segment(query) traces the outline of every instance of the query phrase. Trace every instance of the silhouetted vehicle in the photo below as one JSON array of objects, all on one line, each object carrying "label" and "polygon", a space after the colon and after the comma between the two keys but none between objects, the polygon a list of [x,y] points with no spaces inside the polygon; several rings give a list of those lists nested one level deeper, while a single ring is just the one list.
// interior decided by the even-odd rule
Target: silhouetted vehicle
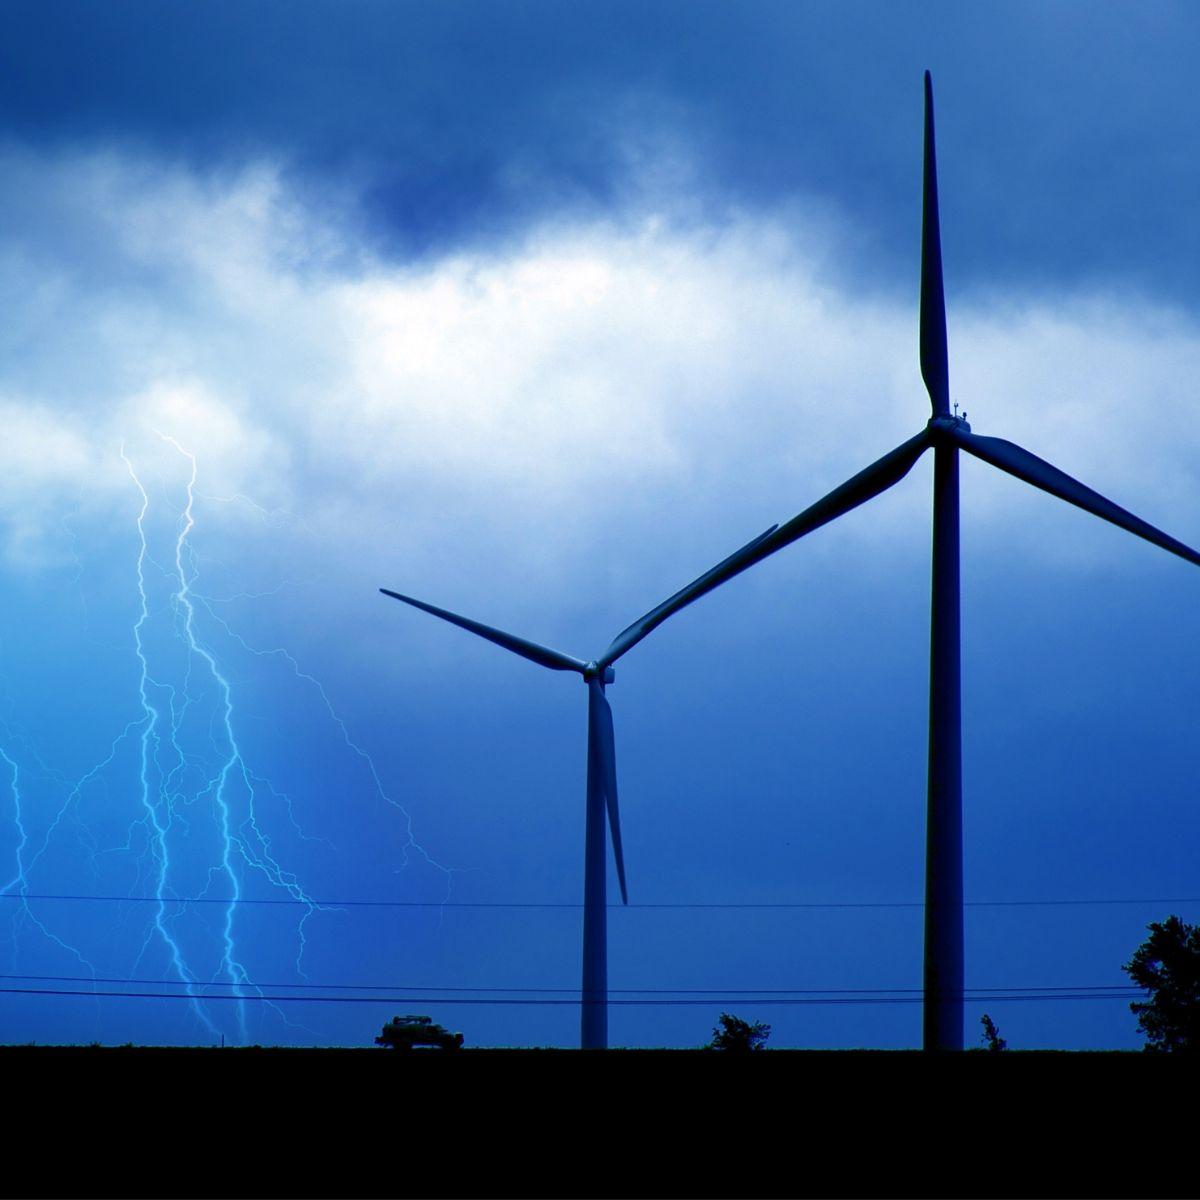
[{"label": "silhouetted vehicle", "polygon": [[462,1033],[451,1033],[427,1016],[417,1015],[397,1016],[383,1026],[381,1034],[374,1039],[376,1044],[406,1051],[419,1047],[425,1047],[446,1050],[456,1050],[461,1048],[464,1040]]}]

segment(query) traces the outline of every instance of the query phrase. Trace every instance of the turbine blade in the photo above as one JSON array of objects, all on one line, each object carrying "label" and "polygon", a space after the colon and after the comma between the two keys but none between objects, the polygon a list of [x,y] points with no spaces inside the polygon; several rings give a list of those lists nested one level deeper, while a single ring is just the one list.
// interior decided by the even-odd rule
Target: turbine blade
[{"label": "turbine blade", "polygon": [[773,526],[722,561],[620,632],[598,661],[601,668],[611,665],[675,613],[786,546],[864,503],[901,481],[929,445],[929,433],[923,430],[863,470],[781,526]]},{"label": "turbine blade", "polygon": [[938,199],[932,84],[930,72],[924,74],[925,106],[923,209],[919,339],[921,372],[929,394],[934,416],[949,415],[948,355]]},{"label": "turbine blade", "polygon": [[615,862],[623,903],[628,904],[628,900],[619,814],[614,733],[611,707],[599,682],[594,676],[588,679],[589,689],[589,718],[592,723],[592,736],[599,752],[599,759],[614,853]]},{"label": "turbine blade", "polygon": [[[773,525],[768,529],[630,625],[615,638],[598,662],[599,667],[603,668],[613,663],[671,615],[740,570],[739,563],[746,558],[768,537],[778,529],[779,525]],[[724,574],[729,569],[732,574]]]},{"label": "turbine blade", "polygon": [[574,671],[584,674],[588,665],[582,661],[535,643],[416,599],[382,587],[381,593],[438,617],[549,669]]},{"label": "turbine blade", "polygon": [[758,557],[766,557],[810,532],[850,511],[891,487],[903,478],[930,444],[929,432],[921,432],[881,458],[780,527],[760,548]]},{"label": "turbine blade", "polygon": [[947,432],[962,449],[989,464],[1158,546],[1196,565],[1200,565],[1200,553],[1194,550],[1124,509],[1050,464],[1013,443],[1000,439],[972,434],[959,427]]},{"label": "turbine blade", "polygon": [[616,637],[599,661],[601,668],[614,662],[670,616],[723,583],[792,542],[860,505],[893,485],[903,478],[930,443],[928,432],[923,431],[877,461],[782,526],[772,528],[702,575],[634,623]]}]

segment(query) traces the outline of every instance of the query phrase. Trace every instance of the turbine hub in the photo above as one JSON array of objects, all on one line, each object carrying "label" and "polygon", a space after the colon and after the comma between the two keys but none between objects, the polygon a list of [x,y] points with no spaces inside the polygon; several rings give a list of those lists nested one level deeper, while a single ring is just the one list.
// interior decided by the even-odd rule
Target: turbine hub
[{"label": "turbine hub", "polygon": [[615,670],[610,666],[606,666],[602,670],[595,661],[590,661],[586,664],[584,675],[585,681],[595,677],[604,685],[611,684],[615,679]]},{"label": "turbine hub", "polygon": [[965,412],[962,416],[946,414],[935,415],[928,420],[927,427],[935,434],[943,430],[961,429],[966,432],[970,432],[971,428],[965,417]]}]

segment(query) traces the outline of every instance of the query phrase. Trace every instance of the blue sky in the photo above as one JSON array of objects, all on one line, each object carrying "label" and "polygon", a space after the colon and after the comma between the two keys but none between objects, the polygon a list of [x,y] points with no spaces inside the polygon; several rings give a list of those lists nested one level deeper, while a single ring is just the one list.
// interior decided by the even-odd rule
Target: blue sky
[{"label": "blue sky", "polygon": [[[919,428],[928,414],[916,356],[922,69],[936,82],[952,391],[979,432],[1012,438],[1187,542],[1200,543],[1195,157],[1197,19],[1186,6],[989,5],[129,4],[9,4],[0,20],[0,285],[8,317],[0,334],[0,550],[6,631],[0,644],[0,859],[11,882],[0,959],[13,987],[90,988],[92,979],[144,980],[147,992],[240,972],[272,994],[304,981],[478,1000],[471,988],[574,988],[578,978],[585,726],[584,689],[377,595],[392,586],[586,658],[633,618],[770,523],[786,518]],[[614,702],[631,898],[637,906],[609,920],[613,989],[717,989],[699,1005],[625,1006],[610,1018],[614,1044],[704,1042],[721,1008],[773,1023],[779,1044],[909,1046],[920,1040],[917,1004],[779,1005],[738,992],[919,987],[931,467],[923,461],[898,488],[673,618],[619,664]],[[1145,926],[1195,895],[1196,576],[1185,564],[974,463],[963,466],[964,716],[968,986],[1016,989],[1115,985]],[[395,1005],[89,999],[5,995],[5,1040],[367,1042]],[[968,1037],[986,1009],[1013,1046],[1136,1046],[1136,1027],[1121,1001],[989,1002],[969,1006]],[[426,1005],[474,1044],[572,1044],[578,1025],[569,1005]]]}]

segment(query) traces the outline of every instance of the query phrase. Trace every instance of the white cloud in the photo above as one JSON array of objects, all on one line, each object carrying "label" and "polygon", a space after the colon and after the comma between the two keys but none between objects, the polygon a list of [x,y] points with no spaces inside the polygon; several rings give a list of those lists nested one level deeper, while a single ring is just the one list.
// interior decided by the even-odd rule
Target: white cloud
[{"label": "white cloud", "polygon": [[[106,156],[41,158],[9,151],[0,175],[10,216],[0,237],[4,306],[19,315],[6,336],[2,386],[6,418],[0,503],[10,542],[26,559],[66,493],[108,504],[123,485],[117,447],[168,432],[197,452],[206,490],[299,509],[331,539],[390,544],[444,560],[433,536],[473,528],[484,560],[502,535],[508,553],[562,587],[594,543],[677,575],[771,519],[784,518],[921,426],[928,412],[916,365],[915,283],[912,304],[832,289],[821,267],[839,238],[824,215],[734,213],[720,226],[672,222],[670,201],[641,189],[635,207],[609,222],[550,224],[503,248],[407,265],[373,259],[321,213],[306,210],[268,166],[231,178],[197,178],[178,170]],[[1200,536],[1195,387],[1200,331],[1180,314],[1113,296],[953,308],[951,328],[953,389],[979,431],[1011,437],[1184,538]],[[1042,500],[976,471],[967,497],[976,519],[1015,529]],[[880,542],[906,536],[927,541],[925,488],[917,487],[854,535]]]}]

